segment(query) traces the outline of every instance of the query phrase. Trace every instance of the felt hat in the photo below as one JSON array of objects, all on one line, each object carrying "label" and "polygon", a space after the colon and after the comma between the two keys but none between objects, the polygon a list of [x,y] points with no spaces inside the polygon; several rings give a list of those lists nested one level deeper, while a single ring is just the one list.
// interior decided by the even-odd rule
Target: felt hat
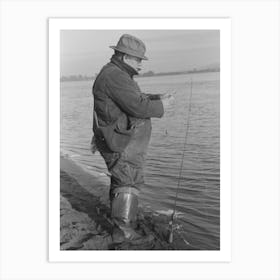
[{"label": "felt hat", "polygon": [[116,46],[110,46],[110,48],[111,48],[118,51],[132,56],[137,57],[144,60],[148,60],[148,58],[144,55],[146,50],[145,44],[139,39],[133,36],[128,34],[125,34],[121,36]]}]

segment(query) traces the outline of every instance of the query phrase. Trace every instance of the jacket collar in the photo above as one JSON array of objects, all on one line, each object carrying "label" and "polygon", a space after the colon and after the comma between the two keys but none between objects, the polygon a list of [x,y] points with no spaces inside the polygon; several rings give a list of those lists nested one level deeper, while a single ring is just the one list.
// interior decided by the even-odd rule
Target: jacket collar
[{"label": "jacket collar", "polygon": [[129,74],[131,78],[135,75],[138,75],[138,72],[130,66],[129,65],[125,63],[116,56],[114,54],[111,59],[111,62],[117,66],[122,70]]}]

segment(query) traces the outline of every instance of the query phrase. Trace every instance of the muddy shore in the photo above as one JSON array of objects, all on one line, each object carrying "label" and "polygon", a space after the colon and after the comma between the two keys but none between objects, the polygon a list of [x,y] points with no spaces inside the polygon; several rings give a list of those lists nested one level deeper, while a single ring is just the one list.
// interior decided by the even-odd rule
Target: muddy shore
[{"label": "muddy shore", "polygon": [[174,241],[171,245],[167,242],[168,238],[168,225],[169,217],[155,213],[146,211],[140,207],[138,231],[144,234],[153,236],[153,241],[139,244],[135,243],[130,243],[114,244],[111,237],[112,229],[112,222],[110,219],[110,213],[108,196],[109,184],[109,178],[103,174],[96,173],[96,176],[85,171],[68,158],[61,157],[60,184],[60,249],[63,250],[191,250],[190,246],[175,232],[174,237]]}]

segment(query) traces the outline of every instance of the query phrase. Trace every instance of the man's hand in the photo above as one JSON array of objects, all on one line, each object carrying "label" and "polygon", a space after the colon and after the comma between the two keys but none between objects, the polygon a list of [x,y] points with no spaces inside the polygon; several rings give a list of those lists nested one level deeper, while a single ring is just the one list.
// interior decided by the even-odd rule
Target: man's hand
[{"label": "man's hand", "polygon": [[165,114],[168,113],[168,115],[172,114],[174,113],[175,105],[175,97],[174,99],[175,92],[173,93],[167,93],[163,95],[161,95],[161,100],[163,104]]}]

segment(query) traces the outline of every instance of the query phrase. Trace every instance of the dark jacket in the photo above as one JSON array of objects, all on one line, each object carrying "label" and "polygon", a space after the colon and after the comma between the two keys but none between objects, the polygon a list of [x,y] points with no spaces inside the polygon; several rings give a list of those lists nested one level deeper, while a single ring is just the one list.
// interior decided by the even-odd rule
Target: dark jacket
[{"label": "dark jacket", "polygon": [[[97,115],[99,125],[103,127],[112,126],[112,124],[116,124],[121,129],[126,129],[128,130],[144,119],[149,122],[151,117],[162,117],[164,112],[161,100],[151,100],[146,94],[142,93],[137,83],[133,80],[133,76],[137,74],[137,73],[134,69],[117,58],[118,57],[113,56],[108,64],[104,66],[98,75],[93,85],[94,109]],[[95,133],[96,129],[94,125],[93,129]]]}]

